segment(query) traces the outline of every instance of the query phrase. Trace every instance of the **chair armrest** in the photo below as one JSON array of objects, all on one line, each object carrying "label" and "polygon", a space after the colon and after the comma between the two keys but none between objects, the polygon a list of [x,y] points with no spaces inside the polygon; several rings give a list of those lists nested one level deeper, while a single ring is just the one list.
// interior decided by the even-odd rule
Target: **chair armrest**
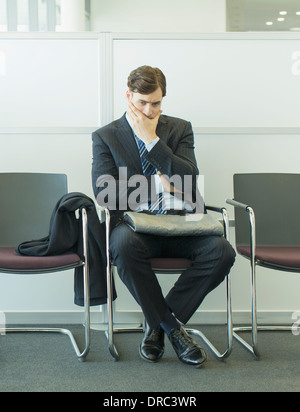
[{"label": "chair armrest", "polygon": [[223,208],[213,206],[209,205],[205,205],[205,208],[208,210],[213,211],[218,213],[222,213],[220,214],[224,213],[222,211]]},{"label": "chair armrest", "polygon": [[255,214],[253,208],[248,205],[245,204],[237,201],[233,199],[227,199],[226,202],[227,203],[235,207],[237,207],[247,212],[248,212],[251,228],[253,227],[255,231]]},{"label": "chair armrest", "polygon": [[243,203],[237,201],[233,199],[227,199],[226,202],[227,203],[235,207],[237,207],[243,210],[248,213],[249,217],[250,229],[250,242],[251,260],[251,264],[253,268],[255,264],[256,238],[256,231],[255,214],[253,208]]},{"label": "chair armrest", "polygon": [[206,209],[207,210],[222,214],[223,223],[224,231],[224,236],[228,241],[229,239],[229,220],[227,210],[225,207],[222,207],[222,208],[209,205],[205,205]]},{"label": "chair armrest", "polygon": [[232,205],[232,206],[241,208],[247,211],[248,211],[249,206],[240,202],[237,201],[233,199],[226,199],[226,203]]}]

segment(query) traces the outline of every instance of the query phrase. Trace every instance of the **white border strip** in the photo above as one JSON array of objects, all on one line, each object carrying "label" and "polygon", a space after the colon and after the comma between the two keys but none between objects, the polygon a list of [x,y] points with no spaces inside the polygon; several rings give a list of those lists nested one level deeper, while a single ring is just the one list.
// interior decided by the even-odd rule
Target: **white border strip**
[{"label": "white border strip", "polygon": [[[79,311],[74,311],[9,311],[5,312],[6,322],[7,325],[26,324],[30,325],[47,324],[59,325],[66,324],[82,324],[84,321],[84,311]],[[290,325],[294,322],[293,317],[294,311],[277,311],[258,311],[258,323],[265,324],[275,324]],[[199,310],[194,314],[189,323],[198,325],[203,324],[226,324],[226,311],[203,311]],[[115,323],[120,324],[125,324],[136,325],[143,322],[144,317],[141,311],[121,311],[115,313]],[[251,311],[233,311],[233,321],[234,325],[250,325],[251,321]],[[95,325],[106,325],[106,320],[105,312],[98,309],[91,309],[91,323]]]}]

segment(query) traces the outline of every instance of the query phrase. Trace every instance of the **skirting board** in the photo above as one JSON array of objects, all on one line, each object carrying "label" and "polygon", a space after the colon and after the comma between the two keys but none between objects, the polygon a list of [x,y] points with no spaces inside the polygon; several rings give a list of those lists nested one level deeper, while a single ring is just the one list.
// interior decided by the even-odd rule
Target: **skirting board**
[{"label": "skirting board", "polygon": [[[271,325],[275,324],[290,325],[295,321],[292,314],[300,313],[300,311],[257,311],[258,324]],[[225,311],[197,311],[193,316],[188,323],[195,325],[217,325],[226,324],[227,318],[227,312]],[[128,312],[117,311],[114,316],[114,322],[117,324],[135,324],[143,322],[143,316],[141,312],[134,311]],[[232,311],[233,325],[246,325],[251,323],[251,311]]]},{"label": "skirting board", "polygon": [[[5,321],[5,325],[62,325],[83,324],[84,320],[84,311],[77,310],[79,311],[21,311],[23,312],[14,311],[0,312],[0,329]],[[103,322],[104,317],[103,313],[97,307],[97,310],[91,310],[91,323],[99,323]]]},{"label": "skirting board", "polygon": [[[64,324],[81,324],[84,320],[84,311],[25,311],[21,312],[15,311],[8,311],[6,312],[0,312],[0,328],[4,323],[7,325],[23,325],[51,324],[55,325]],[[292,315],[300,311],[258,311],[258,323],[263,324],[274,324],[291,325],[295,320]],[[226,311],[198,311],[191,319],[189,323],[194,324],[226,324]],[[129,312],[119,312],[115,314],[115,323],[120,324],[138,324],[143,322],[143,314],[139,311],[131,311]],[[250,324],[251,320],[251,315],[250,311],[233,311],[233,325]],[[100,312],[99,308],[91,309],[91,324],[98,325],[102,325],[106,324],[106,315],[104,310]]]}]

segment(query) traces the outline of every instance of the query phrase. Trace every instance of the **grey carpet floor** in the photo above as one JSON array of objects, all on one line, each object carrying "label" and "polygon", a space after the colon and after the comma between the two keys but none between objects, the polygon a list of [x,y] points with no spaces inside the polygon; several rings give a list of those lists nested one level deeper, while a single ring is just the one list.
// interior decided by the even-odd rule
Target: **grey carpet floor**
[{"label": "grey carpet floor", "polygon": [[[177,358],[167,339],[165,353],[161,361],[155,364],[148,363],[139,358],[138,349],[142,337],[142,333],[120,334],[116,335],[115,339],[120,355],[119,361],[114,361],[107,348],[107,343],[104,332],[92,331],[91,338],[91,350],[86,362],[82,363],[78,361],[67,336],[38,334],[8,334],[0,337],[0,392],[101,392],[105,393],[122,392],[185,392],[189,393],[214,392],[298,392],[300,388],[300,336],[295,336],[290,332],[268,332],[259,334],[259,342],[261,357],[259,361],[254,360],[253,356],[234,340],[233,353],[226,361],[220,361],[202,344],[207,351],[208,361],[203,368],[198,369],[182,364]],[[225,342],[226,334],[223,326],[204,326],[200,329],[221,349]],[[75,336],[81,341],[81,327],[72,326]]]}]

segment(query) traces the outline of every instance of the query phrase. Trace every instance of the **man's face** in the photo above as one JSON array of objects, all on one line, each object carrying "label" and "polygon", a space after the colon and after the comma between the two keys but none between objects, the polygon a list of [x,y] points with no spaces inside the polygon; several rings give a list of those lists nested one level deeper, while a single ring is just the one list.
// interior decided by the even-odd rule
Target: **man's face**
[{"label": "man's face", "polygon": [[161,88],[159,88],[154,92],[147,95],[141,94],[137,92],[132,92],[128,90],[126,94],[128,100],[132,102],[135,107],[141,111],[144,115],[150,119],[156,118],[154,117],[160,112],[163,97]]}]

